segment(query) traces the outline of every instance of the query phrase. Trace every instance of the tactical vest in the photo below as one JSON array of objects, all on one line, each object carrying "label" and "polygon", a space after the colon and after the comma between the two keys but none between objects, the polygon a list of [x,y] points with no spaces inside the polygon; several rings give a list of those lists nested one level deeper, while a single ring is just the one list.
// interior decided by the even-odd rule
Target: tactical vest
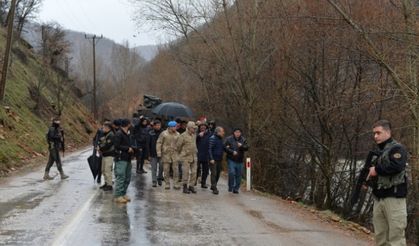
[{"label": "tactical vest", "polygon": [[[112,140],[111,138],[115,137],[113,136],[115,135],[110,132],[108,132],[105,136],[100,139],[100,147],[105,146],[110,144]],[[115,151],[114,143],[113,145],[107,146],[109,148],[102,150],[105,152],[102,154],[112,153],[116,152]]]},{"label": "tactical vest", "polygon": [[[399,173],[396,174],[391,176],[384,176],[378,175],[377,185],[377,189],[388,189],[392,187],[396,186],[400,184],[405,183],[406,174],[406,170],[405,169]],[[390,166],[390,152],[393,148],[397,146],[402,147],[399,143],[394,140],[386,144],[380,156],[376,162],[380,165],[386,166],[384,167]]]}]

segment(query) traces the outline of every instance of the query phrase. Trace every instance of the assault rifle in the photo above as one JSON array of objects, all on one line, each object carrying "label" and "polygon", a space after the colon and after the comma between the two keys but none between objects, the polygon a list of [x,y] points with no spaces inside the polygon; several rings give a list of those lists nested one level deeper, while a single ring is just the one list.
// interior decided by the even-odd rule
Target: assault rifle
[{"label": "assault rifle", "polygon": [[63,154],[63,158],[65,155],[65,142],[64,131],[61,127],[60,129],[61,135],[61,146]]},{"label": "assault rifle", "polygon": [[372,178],[369,177],[369,172],[371,167],[375,166],[377,160],[380,155],[380,153],[376,151],[370,151],[368,154],[367,158],[363,167],[360,172],[359,176],[358,176],[356,185],[352,195],[351,202],[351,207],[352,207],[358,202],[361,192],[362,186],[366,185],[370,187],[374,187],[376,182],[376,180]]}]

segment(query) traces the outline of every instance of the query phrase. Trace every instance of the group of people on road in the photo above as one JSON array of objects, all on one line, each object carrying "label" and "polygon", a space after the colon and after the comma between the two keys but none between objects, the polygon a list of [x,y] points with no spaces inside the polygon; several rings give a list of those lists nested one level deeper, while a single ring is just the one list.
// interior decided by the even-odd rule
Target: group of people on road
[{"label": "group of people on road", "polygon": [[[115,201],[121,203],[129,202],[130,198],[125,194],[130,183],[132,166],[131,161],[136,159],[136,174],[147,174],[144,164],[147,159],[151,165],[152,187],[163,186],[167,190],[173,189],[178,190],[182,189],[185,194],[196,193],[198,184],[204,189],[208,189],[207,180],[210,174],[210,187],[214,195],[219,193],[217,186],[221,171],[224,153],[227,153],[228,173],[228,192],[239,193],[245,152],[249,149],[246,139],[242,135],[242,130],[238,128],[234,129],[233,134],[225,139],[225,128],[217,127],[214,121],[186,121],[180,120],[170,121],[163,125],[162,119],[155,119],[151,120],[135,113],[131,119],[104,120],[94,139],[94,147],[102,158],[101,172],[98,176],[97,182],[101,184],[101,173],[104,177],[104,183],[100,188],[106,191],[114,191]],[[112,172],[114,168],[115,183],[112,179]]]},{"label": "group of people on road", "polygon": [[[136,173],[145,175],[144,163],[147,158],[151,163],[152,187],[162,186],[164,181],[166,191],[172,189],[180,190],[183,184],[183,194],[197,193],[196,187],[199,182],[203,190],[207,188],[207,176],[211,174],[210,183],[213,194],[219,194],[217,186],[221,171],[224,153],[227,153],[228,173],[228,192],[239,193],[245,152],[249,149],[246,139],[242,135],[242,130],[238,128],[234,129],[232,135],[226,138],[224,128],[216,126],[215,122],[197,121],[171,121],[167,123],[167,128],[163,130],[163,122],[159,119],[150,120],[135,113],[133,119],[105,120],[95,136],[94,145],[102,159],[102,173],[104,177],[104,185],[100,187],[105,191],[114,191],[115,201],[119,203],[126,203],[131,200],[126,194],[131,178],[131,159],[136,158]],[[372,187],[372,193],[374,198],[373,221],[377,245],[406,245],[405,232],[407,221],[406,198],[408,190],[407,172],[406,170],[408,155],[406,148],[393,139],[390,121],[380,120],[373,125],[374,139],[377,145],[378,156],[375,161],[375,165],[369,168],[369,173],[365,183]],[[54,179],[48,174],[55,161],[62,179],[68,179],[62,168],[59,151],[64,149],[64,132],[60,126],[60,120],[55,118],[46,136],[50,153],[44,176],[45,180]],[[112,169],[114,169],[115,181],[115,188],[113,190]],[[375,182],[366,182],[370,180]]]}]

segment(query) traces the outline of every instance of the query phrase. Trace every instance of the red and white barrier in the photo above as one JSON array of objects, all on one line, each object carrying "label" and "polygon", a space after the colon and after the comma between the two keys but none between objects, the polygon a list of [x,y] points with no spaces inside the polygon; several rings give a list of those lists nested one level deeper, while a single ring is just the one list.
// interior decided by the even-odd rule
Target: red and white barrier
[{"label": "red and white barrier", "polygon": [[246,190],[249,191],[251,190],[251,160],[252,159],[248,158],[246,160]]}]

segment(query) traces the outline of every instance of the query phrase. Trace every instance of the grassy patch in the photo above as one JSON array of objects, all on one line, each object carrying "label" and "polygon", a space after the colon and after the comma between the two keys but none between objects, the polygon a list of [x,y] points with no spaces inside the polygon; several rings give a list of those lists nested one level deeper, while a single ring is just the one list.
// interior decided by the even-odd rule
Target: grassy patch
[{"label": "grassy patch", "polygon": [[[53,106],[56,102],[56,96],[54,90],[57,85],[57,78],[65,79],[55,72],[51,70],[47,73],[51,76],[46,81],[51,81],[50,84],[44,87],[41,92],[42,104],[38,110],[35,110],[36,103],[31,95],[31,88],[34,88],[40,78],[40,70],[45,68],[39,61],[36,55],[26,48],[16,43],[13,49],[12,59],[7,81],[5,98],[3,104],[0,108],[0,171],[9,169],[17,165],[22,165],[27,160],[34,157],[47,154],[47,145],[45,136],[49,126],[51,118],[55,116],[55,110]],[[64,96],[67,102],[61,118],[65,132],[66,141],[66,145],[72,148],[86,144],[90,139],[90,134],[95,127],[94,122],[84,106],[71,92],[71,88],[65,88],[68,93]],[[4,45],[4,32],[0,29],[0,46]]]}]

